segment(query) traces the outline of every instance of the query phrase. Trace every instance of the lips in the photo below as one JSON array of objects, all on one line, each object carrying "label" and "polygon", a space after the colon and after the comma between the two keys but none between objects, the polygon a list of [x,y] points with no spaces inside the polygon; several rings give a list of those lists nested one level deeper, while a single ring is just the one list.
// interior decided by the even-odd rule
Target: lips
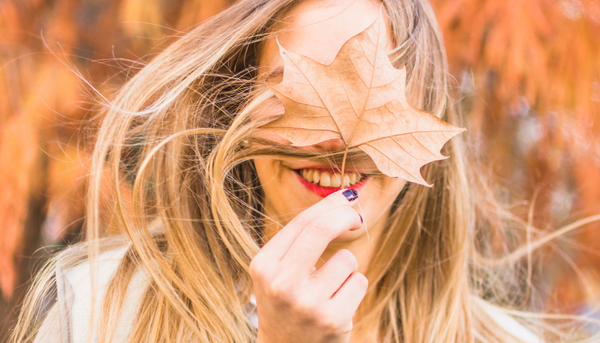
[{"label": "lips", "polygon": [[294,170],[295,171],[300,182],[307,188],[322,197],[326,196],[337,191],[341,188],[343,181],[344,188],[348,188],[358,190],[363,187],[368,179],[366,175],[361,174],[357,172],[346,172],[342,175],[338,172],[331,170],[306,168]]}]

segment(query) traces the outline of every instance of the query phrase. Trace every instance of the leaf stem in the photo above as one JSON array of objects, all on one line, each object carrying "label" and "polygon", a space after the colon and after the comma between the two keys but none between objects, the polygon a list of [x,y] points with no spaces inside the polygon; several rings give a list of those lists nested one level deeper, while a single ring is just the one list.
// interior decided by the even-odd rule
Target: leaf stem
[{"label": "leaf stem", "polygon": [[349,146],[347,143],[346,146],[343,157],[342,164],[341,172],[340,176],[341,182],[340,189],[344,189],[344,174],[347,156],[348,148],[349,150]]}]

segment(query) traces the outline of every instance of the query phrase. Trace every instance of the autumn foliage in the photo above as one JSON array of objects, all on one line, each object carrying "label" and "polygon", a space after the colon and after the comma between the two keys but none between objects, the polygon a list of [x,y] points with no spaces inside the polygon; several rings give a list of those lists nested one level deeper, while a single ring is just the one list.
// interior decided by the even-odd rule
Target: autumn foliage
[{"label": "autumn foliage", "polygon": [[[158,51],[185,30],[228,6],[231,0],[122,0],[88,1],[66,0],[10,0],[0,2],[0,203],[0,290],[4,299],[10,299],[16,286],[25,281],[23,257],[41,244],[57,244],[75,237],[83,223],[87,167],[93,135],[99,121],[97,104],[98,96],[89,85],[108,97]],[[501,181],[521,199],[530,200],[536,195],[534,225],[548,231],[575,219],[600,212],[600,72],[600,2],[589,0],[432,0],[445,40],[458,104],[467,119],[471,155],[488,168],[490,177]],[[600,296],[600,226],[590,226],[553,245],[546,263],[555,267],[542,272],[541,288],[555,290],[559,302],[573,304],[597,301]],[[569,259],[576,268],[567,265]]]},{"label": "autumn foliage", "polygon": [[[535,226],[549,231],[582,217],[599,214],[600,208],[600,2],[589,0],[525,0],[478,1],[470,0],[432,0],[445,40],[451,71],[457,80],[456,87],[460,105],[470,121],[472,155],[479,159],[515,193],[528,200],[535,198]],[[564,240],[549,245],[548,267],[542,271],[543,279],[539,287],[556,296],[548,302],[570,306],[569,311],[578,311],[600,301],[600,224],[590,225]]]}]

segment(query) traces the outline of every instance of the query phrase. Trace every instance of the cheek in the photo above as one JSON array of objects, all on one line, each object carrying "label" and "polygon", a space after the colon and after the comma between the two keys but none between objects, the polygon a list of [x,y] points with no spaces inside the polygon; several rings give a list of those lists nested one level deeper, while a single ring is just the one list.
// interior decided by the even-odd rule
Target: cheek
[{"label": "cheek", "polygon": [[269,188],[269,185],[276,182],[280,179],[280,172],[281,166],[280,162],[274,159],[268,158],[261,158],[259,159],[255,159],[254,162],[259,179],[263,188]]},{"label": "cheek", "polygon": [[[284,190],[289,182],[286,182],[284,172],[285,168],[281,164],[280,160],[269,158],[261,158],[253,160],[255,165],[258,177],[265,195],[265,203],[271,207],[276,204],[281,204],[285,199],[284,195],[288,193]],[[275,206],[278,208],[281,206]]]},{"label": "cheek", "polygon": [[404,179],[394,178],[385,177],[382,189],[384,194],[381,194],[386,197],[385,201],[389,203],[390,206],[400,193],[407,183]]},{"label": "cheek", "polygon": [[365,192],[361,206],[362,206],[364,211],[368,212],[369,216],[369,221],[372,225],[388,213],[394,201],[400,193],[406,182],[405,180],[385,177],[377,180],[372,180],[373,182],[370,186],[369,192]]},{"label": "cheek", "polygon": [[283,166],[281,160],[266,158],[254,159],[257,174],[264,194],[264,211],[267,216],[284,225],[303,210],[313,204],[304,200],[304,197],[298,194],[297,183],[296,176],[288,169]]}]

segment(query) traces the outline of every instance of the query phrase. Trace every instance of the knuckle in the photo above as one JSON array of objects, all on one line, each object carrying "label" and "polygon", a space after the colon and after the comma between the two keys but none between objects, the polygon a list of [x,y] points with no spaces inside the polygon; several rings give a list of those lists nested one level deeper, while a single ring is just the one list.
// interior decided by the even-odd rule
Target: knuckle
[{"label": "knuckle", "polygon": [[255,280],[264,280],[266,277],[266,268],[264,268],[260,258],[257,254],[252,260],[249,266],[249,273],[252,279]]},{"label": "knuckle", "polygon": [[295,300],[293,304],[294,311],[302,317],[311,319],[315,319],[316,309],[315,302],[310,299],[306,297],[301,297]]},{"label": "knuckle", "polygon": [[331,334],[335,334],[341,332],[343,328],[343,324],[338,321],[331,318],[326,318],[322,320],[321,320],[319,324],[320,328],[327,333]]},{"label": "knuckle", "polygon": [[345,315],[341,315],[335,311],[331,309],[324,309],[318,313],[318,325],[322,331],[329,335],[333,335],[336,336],[345,333],[349,333],[352,328],[352,318]]},{"label": "knuckle", "polygon": [[274,280],[269,286],[267,292],[270,298],[276,300],[281,303],[288,304],[286,303],[291,303],[291,299],[293,298],[293,293],[287,283],[278,280]]},{"label": "knuckle", "polygon": [[305,227],[309,225],[312,221],[312,218],[308,217],[310,216],[304,212],[302,212],[294,219],[295,223],[300,227]]},{"label": "knuckle", "polygon": [[328,233],[331,229],[327,222],[322,219],[317,219],[311,223],[310,228],[312,233],[320,237],[329,235],[328,234]]},{"label": "knuckle", "polygon": [[342,262],[353,270],[356,270],[358,267],[358,262],[354,254],[348,250],[346,249],[342,249],[337,252],[338,257]]},{"label": "knuckle", "polygon": [[368,288],[369,282],[367,278],[363,274],[359,273],[355,273],[355,279],[357,284],[360,288],[365,290]]},{"label": "knuckle", "polygon": [[338,332],[339,330],[339,326],[336,322],[332,321],[326,321],[321,324],[322,329],[326,331],[331,333]]}]

